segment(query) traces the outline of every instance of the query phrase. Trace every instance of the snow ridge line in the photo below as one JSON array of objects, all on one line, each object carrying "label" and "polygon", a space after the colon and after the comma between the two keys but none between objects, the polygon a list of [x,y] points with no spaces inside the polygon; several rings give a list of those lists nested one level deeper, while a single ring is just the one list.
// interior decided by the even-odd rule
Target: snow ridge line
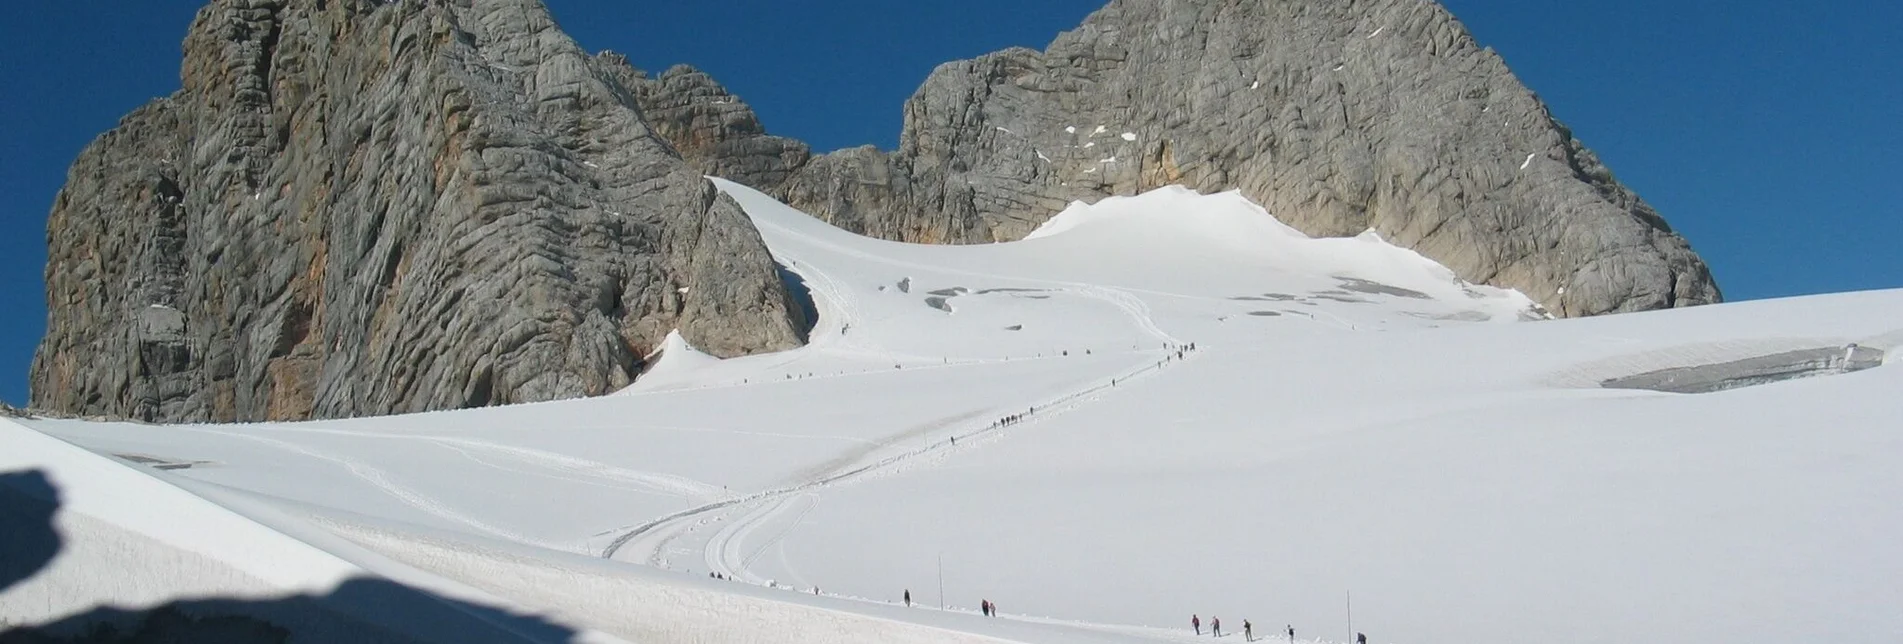
[{"label": "snow ridge line", "polygon": [[[772,489],[710,503],[672,513],[629,528],[609,542],[600,555],[603,559],[611,559],[627,544],[664,526],[710,512],[740,505],[776,499],[842,482],[869,473],[885,469],[893,465],[951,448],[948,443],[934,443],[928,446],[892,455],[871,463],[860,464],[801,484]],[[1094,386],[1051,399],[1033,407],[1055,408],[1078,400],[1086,396],[1114,388],[1116,384],[1099,384]],[[1166,359],[1155,364],[1147,364],[1124,373],[1112,379],[1112,383],[1118,383],[1160,371],[1163,366],[1172,363],[1165,351]],[[967,440],[1000,432],[1011,426],[994,424],[956,436]]]}]

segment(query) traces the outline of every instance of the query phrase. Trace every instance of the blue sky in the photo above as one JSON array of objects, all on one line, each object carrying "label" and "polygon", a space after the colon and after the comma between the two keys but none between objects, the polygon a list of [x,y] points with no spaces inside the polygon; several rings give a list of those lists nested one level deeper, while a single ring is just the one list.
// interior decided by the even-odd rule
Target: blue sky
[{"label": "blue sky", "polygon": [[[1776,0],[1635,0],[1563,1],[1444,0],[1627,183],[1654,204],[1710,263],[1731,300],[1903,286],[1903,61],[1903,3],[1874,0],[1798,4]],[[901,104],[936,64],[1014,45],[1040,47],[1101,4],[1101,0],[832,0],[812,4],[773,0],[546,0],[563,25],[586,49],[616,49],[650,70],[683,61],[704,68],[756,108],[770,131],[807,140],[820,149],[897,142]],[[44,220],[70,162],[85,144],[139,104],[177,89],[181,40],[199,3],[185,0],[109,3],[19,2],[0,26],[0,154],[0,275],[0,401],[25,402],[27,368],[44,324]]]}]

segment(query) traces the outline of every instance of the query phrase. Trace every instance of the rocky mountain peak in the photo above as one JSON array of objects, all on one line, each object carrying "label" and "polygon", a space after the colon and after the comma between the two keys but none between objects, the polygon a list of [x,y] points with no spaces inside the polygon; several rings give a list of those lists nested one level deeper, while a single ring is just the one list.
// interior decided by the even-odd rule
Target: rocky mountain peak
[{"label": "rocky mountain peak", "polygon": [[650,76],[613,52],[590,56],[565,36],[538,0],[212,0],[187,35],[179,92],[139,108],[81,153],[49,218],[48,331],[33,364],[33,406],[55,412],[169,421],[291,419],[397,413],[600,394],[627,384],[671,328],[715,356],[770,351],[799,345],[807,323],[746,215],[702,178],[719,175],[763,190],[851,231],[915,243],[979,243],[1020,239],[1068,204],[1177,184],[1208,193],[1235,189],[1309,235],[1353,235],[1370,230],[1446,265],[1468,281],[1518,289],[1557,314],[1575,316],[1712,303],[1721,298],[1706,266],[1655,210],[1630,190],[1442,6],[1428,0],[1115,0],[1040,51],[1020,47],[938,67],[905,105],[898,149],[863,147],[816,155],[802,142],[769,134],[752,109],[705,73],[684,65]]},{"label": "rocky mountain peak", "polygon": [[751,222],[647,126],[631,89],[561,33],[540,3],[527,0],[353,2],[216,0],[201,11],[186,41],[181,91],[137,111],[84,150],[49,218],[49,326],[33,368],[33,404],[53,410],[167,421],[293,419],[394,413],[602,394],[629,383],[644,356],[676,327],[704,351],[727,356],[789,348],[801,342],[803,324]]}]

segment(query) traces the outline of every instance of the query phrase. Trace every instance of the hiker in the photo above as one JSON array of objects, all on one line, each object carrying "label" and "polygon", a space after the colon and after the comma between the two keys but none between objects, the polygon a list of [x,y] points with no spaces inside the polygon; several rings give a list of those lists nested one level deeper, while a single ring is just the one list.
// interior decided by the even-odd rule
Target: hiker
[{"label": "hiker", "polygon": [[1201,622],[1199,617],[1193,613],[1191,623],[1196,635],[1200,636],[1201,632]]},{"label": "hiker", "polygon": [[1221,637],[1220,626],[1220,618],[1212,616],[1211,624],[1212,626],[1212,636],[1217,638]]},{"label": "hiker", "polygon": [[1290,644],[1294,643],[1296,634],[1295,629],[1294,630],[1291,624],[1287,628],[1287,634]]},{"label": "hiker", "polygon": [[1249,620],[1245,619],[1244,624],[1245,642],[1253,642],[1252,624]]},{"label": "hiker", "polygon": [[1367,644],[1367,640],[1366,635],[1358,632],[1356,635],[1356,644]]},{"label": "hiker", "polygon": [[911,596],[908,588],[904,592],[903,599],[905,606],[909,607],[911,604]]}]

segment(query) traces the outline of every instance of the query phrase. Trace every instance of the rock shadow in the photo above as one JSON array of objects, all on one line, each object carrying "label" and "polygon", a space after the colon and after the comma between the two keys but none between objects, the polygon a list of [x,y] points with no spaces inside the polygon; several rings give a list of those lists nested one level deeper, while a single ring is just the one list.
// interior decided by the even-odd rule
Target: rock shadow
[{"label": "rock shadow", "polygon": [[[580,632],[540,617],[454,599],[381,578],[366,577],[346,581],[329,593],[296,595],[272,599],[213,597],[176,601],[150,608],[125,608],[105,605],[43,623],[0,625],[0,644],[149,644],[197,642],[248,644],[280,644],[288,642],[352,642],[410,644],[435,642],[509,643],[578,641]],[[55,520],[63,505],[58,487],[40,469],[0,473],[0,593],[43,573],[73,536],[62,534]]]},{"label": "rock shadow", "polygon": [[791,305],[799,319],[794,320],[796,328],[802,340],[807,342],[817,324],[819,316],[816,304],[810,288],[803,277],[783,265],[776,262],[775,267],[779,278],[783,284]]}]

